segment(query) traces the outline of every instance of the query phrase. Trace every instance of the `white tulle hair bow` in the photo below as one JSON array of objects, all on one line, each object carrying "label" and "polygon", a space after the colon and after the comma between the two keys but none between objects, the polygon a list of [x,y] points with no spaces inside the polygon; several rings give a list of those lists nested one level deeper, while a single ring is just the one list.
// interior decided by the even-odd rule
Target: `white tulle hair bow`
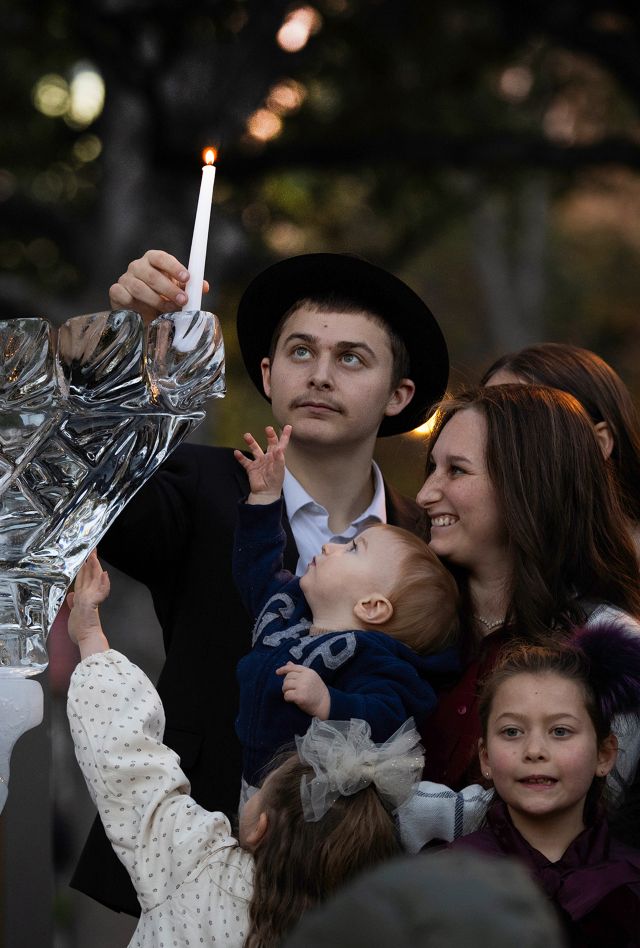
[{"label": "white tulle hair bow", "polygon": [[410,797],[421,777],[424,764],[424,752],[413,718],[409,719],[385,743],[377,744],[372,741],[370,725],[360,718],[347,721],[324,721],[314,718],[304,737],[295,737],[299,757],[313,768],[315,776],[309,780],[306,775],[301,778],[301,795],[304,817],[311,823],[321,819],[339,796],[350,796],[372,784],[386,803],[394,810]]}]

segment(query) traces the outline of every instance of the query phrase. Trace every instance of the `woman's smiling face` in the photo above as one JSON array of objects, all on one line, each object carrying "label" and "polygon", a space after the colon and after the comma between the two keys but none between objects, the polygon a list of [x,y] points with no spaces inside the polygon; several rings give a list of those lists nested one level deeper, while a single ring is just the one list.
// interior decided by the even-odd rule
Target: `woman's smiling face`
[{"label": "woman's smiling face", "polygon": [[437,555],[474,573],[486,562],[508,557],[508,538],[503,518],[498,506],[496,494],[487,469],[486,458],[487,425],[484,415],[474,407],[458,410],[443,427],[432,449],[425,482],[418,494],[417,501],[426,511],[430,521],[431,533],[430,546]]}]

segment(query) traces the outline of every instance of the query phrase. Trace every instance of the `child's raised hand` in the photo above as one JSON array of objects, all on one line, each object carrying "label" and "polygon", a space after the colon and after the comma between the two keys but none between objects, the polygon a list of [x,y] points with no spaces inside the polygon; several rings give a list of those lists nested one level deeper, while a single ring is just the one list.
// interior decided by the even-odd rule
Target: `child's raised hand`
[{"label": "child's raised hand", "polygon": [[277,670],[276,674],[284,677],[282,688],[284,700],[295,704],[302,710],[313,717],[317,717],[323,720],[327,720],[330,712],[330,692],[316,671],[308,667],[289,662]]},{"label": "child's raised hand", "polygon": [[110,588],[109,578],[107,572],[103,571],[98,559],[96,551],[94,549],[79,571],[75,580],[74,591],[68,594],[67,601],[71,611],[68,622],[68,630],[71,640],[82,648],[82,644],[92,640],[98,640],[102,643],[104,637],[99,616],[98,607],[107,598]]},{"label": "child's raised hand", "polygon": [[247,502],[251,504],[269,504],[278,499],[281,494],[285,470],[285,452],[290,439],[292,429],[290,425],[285,425],[279,438],[273,426],[266,427],[267,447],[265,452],[250,433],[244,434],[244,439],[254,459],[250,459],[238,450],[234,451],[234,456],[247,473],[249,479],[250,493]]}]

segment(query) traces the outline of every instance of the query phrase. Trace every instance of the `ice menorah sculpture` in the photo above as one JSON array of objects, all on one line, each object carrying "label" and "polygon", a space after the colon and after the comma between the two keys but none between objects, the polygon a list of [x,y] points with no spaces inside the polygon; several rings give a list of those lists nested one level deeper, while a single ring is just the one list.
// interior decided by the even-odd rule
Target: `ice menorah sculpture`
[{"label": "ice menorah sculpture", "polygon": [[19,735],[42,720],[42,691],[39,683],[27,680],[47,667],[46,638],[68,588],[80,566],[130,498],[204,416],[204,399],[224,396],[224,346],[218,319],[211,313],[174,313],[160,316],[145,329],[138,314],[127,310],[71,318],[56,331],[45,319],[13,319],[0,322],[0,812],[6,800],[10,753]]}]

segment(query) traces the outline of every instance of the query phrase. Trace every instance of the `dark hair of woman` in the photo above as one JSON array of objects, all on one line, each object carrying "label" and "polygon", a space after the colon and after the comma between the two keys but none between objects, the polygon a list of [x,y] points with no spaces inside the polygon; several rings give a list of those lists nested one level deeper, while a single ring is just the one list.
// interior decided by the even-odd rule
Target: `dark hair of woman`
[{"label": "dark hair of woman", "polygon": [[507,371],[529,383],[554,387],[570,393],[580,401],[595,425],[605,421],[614,440],[610,458],[614,469],[624,511],[630,520],[640,523],[640,419],[628,389],[613,368],[595,353],[573,345],[560,343],[541,343],[504,356],[492,364],[482,378],[481,385],[485,385],[501,370]]},{"label": "dark hair of woman", "polygon": [[[512,565],[507,623],[519,636],[548,642],[548,629],[569,629],[570,625],[580,624],[586,616],[585,599],[612,604],[640,619],[640,575],[633,544],[593,427],[583,407],[573,396],[553,388],[514,384],[472,389],[442,403],[428,446],[429,455],[447,421],[458,411],[472,408],[482,413],[487,423],[486,465],[509,539]],[[464,595],[464,576],[457,571]]]},{"label": "dark hair of woman", "polygon": [[302,776],[313,777],[313,769],[293,753],[268,777],[263,786],[265,808],[269,821],[266,835],[254,852],[255,865],[254,890],[249,912],[250,926],[244,948],[274,948],[307,910],[324,900],[328,895],[361,872],[402,853],[393,817],[372,785],[351,796],[340,796],[318,822],[305,821],[300,790]]}]

